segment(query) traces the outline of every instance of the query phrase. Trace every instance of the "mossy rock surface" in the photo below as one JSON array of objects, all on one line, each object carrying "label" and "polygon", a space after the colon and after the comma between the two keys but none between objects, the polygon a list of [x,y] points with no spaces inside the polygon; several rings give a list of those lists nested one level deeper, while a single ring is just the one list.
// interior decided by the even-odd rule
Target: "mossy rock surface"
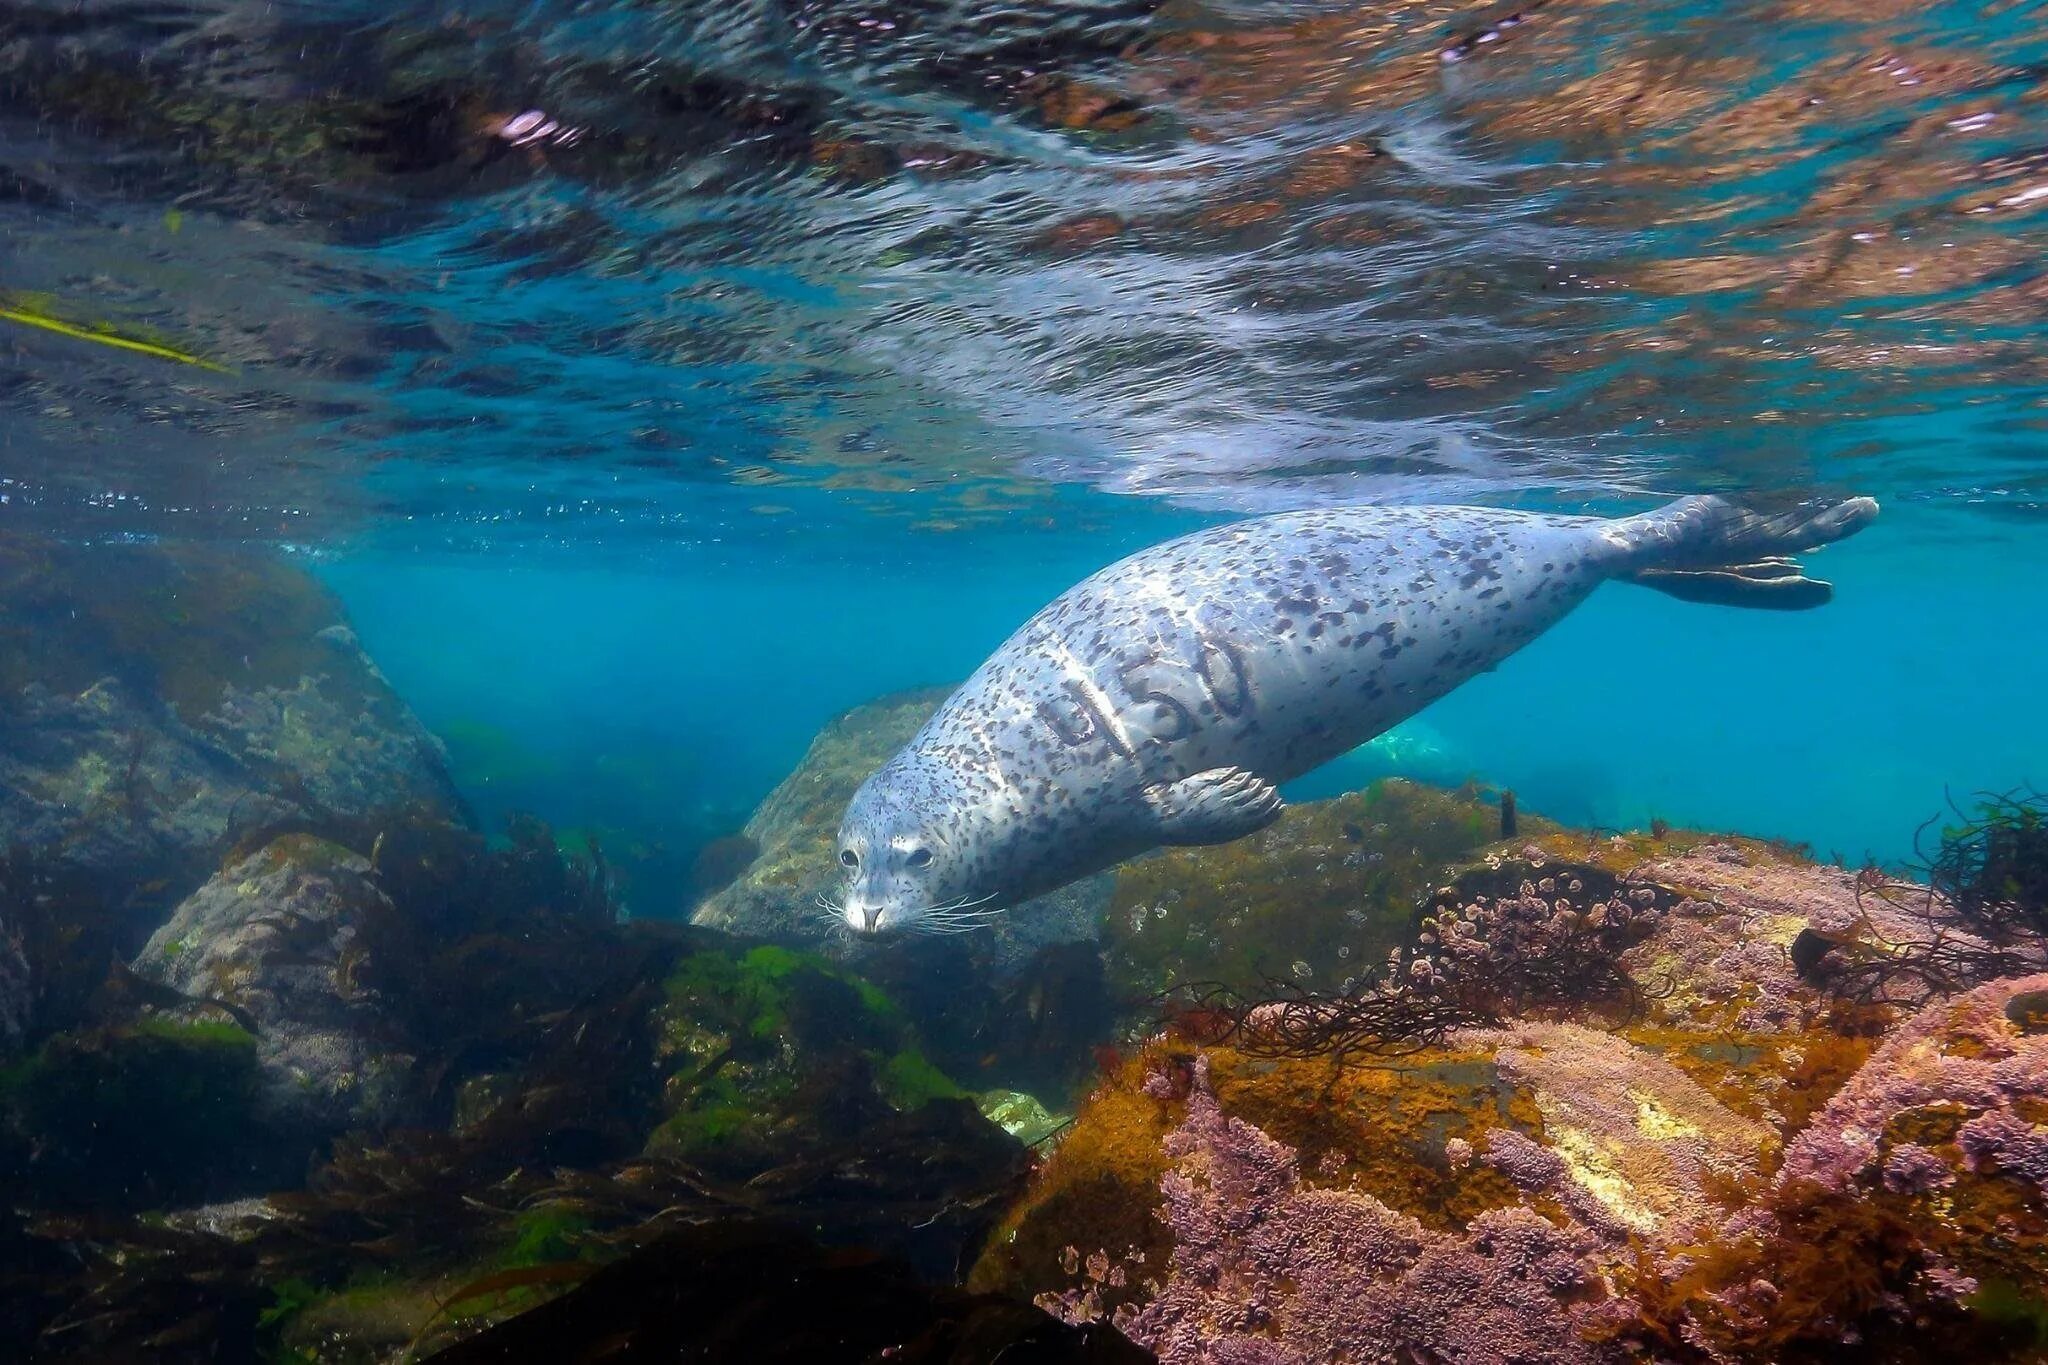
[{"label": "mossy rock surface", "polygon": [[[1299,1264],[1400,1264],[1400,1239],[1448,1238],[1474,1277],[1518,1274],[1504,1227],[1546,1228],[1563,1236],[1553,1271],[1557,1310],[1584,1309],[1569,1355],[1589,1360],[2038,1360],[2048,1248],[2048,1067],[2035,1007],[2048,976],[1999,979],[1913,1009],[1831,996],[1825,981],[1802,981],[1788,959],[1797,932],[1859,912],[1855,874],[1815,864],[1782,845],[1669,831],[1615,837],[1528,831],[1482,848],[1427,898],[1437,926],[1447,903],[1535,895],[1562,924],[1618,897],[1644,909],[1639,937],[1614,946],[1640,993],[1632,1007],[1548,996],[1496,1027],[1455,1030],[1427,1046],[1406,1038],[1313,1056],[1250,1021],[1223,1046],[1199,1012],[1184,1022],[1200,1038],[1160,1035],[1104,1076],[977,1262],[972,1281],[1086,1313],[1152,1303],[1213,1305],[1219,1332],[1263,1330],[1243,1306],[1341,1316],[1345,1303],[1288,1302],[1301,1286],[1277,1268],[1301,1249]],[[1246,1281],[1213,1277],[1216,1228],[1247,1247]],[[1278,1216],[1337,1206],[1386,1218],[1296,1224]],[[1257,1143],[1287,1154],[1286,1192],[1266,1187]],[[1199,1088],[1229,1125],[1182,1128]],[[1196,1337],[1146,1339],[1173,1359],[1202,1359]],[[1345,1227],[1363,1239],[1353,1246],[1314,1243]],[[1390,1297],[1407,1291],[1390,1279],[1356,1291]],[[1196,1243],[1175,1246],[1177,1227],[1196,1228]]]},{"label": "mossy rock surface", "polygon": [[111,903],[127,907],[113,950],[130,954],[155,918],[214,871],[237,837],[249,830],[291,824],[327,826],[405,808],[465,820],[441,750],[360,647],[332,596],[279,555],[210,546],[75,546],[17,536],[0,544],[0,847],[19,848],[42,865],[95,881]]},{"label": "mossy rock surface", "polygon": [[261,1031],[259,1055],[266,1079],[266,1103],[281,1122],[324,1130],[400,1121],[413,1111],[406,1084],[413,1057],[388,1046],[383,1004],[369,985],[374,925],[397,915],[365,857],[311,834],[284,835],[230,865],[182,903],[135,959],[134,970],[194,998],[218,1000],[246,1011]]},{"label": "mossy rock surface", "polygon": [[870,1117],[916,1110],[935,1100],[958,1100],[968,1093],[931,1062],[905,1014],[881,991],[831,959],[774,945],[701,951],[683,958],[665,982],[657,1025],[656,1060],[664,1075],[664,1116],[647,1141],[649,1153],[682,1158],[734,1173],[756,1171],[788,1152],[806,1149]]},{"label": "mossy rock surface", "polygon": [[[1128,998],[1144,998],[1178,984],[1216,984],[1256,997],[1277,982],[1326,993],[1375,976],[1391,950],[1407,941],[1416,909],[1446,867],[1499,838],[1500,813],[1475,791],[1450,792],[1389,778],[1360,793],[1290,807],[1266,831],[1216,847],[1169,849],[1119,868],[1103,939],[1114,988]],[[1548,828],[1524,816],[1524,826]]]},{"label": "mossy rock surface", "polygon": [[[1514,1203],[1515,1186],[1491,1167],[1453,1162],[1446,1147],[1454,1137],[1480,1146],[1493,1128],[1539,1133],[1543,1122],[1530,1094],[1503,1078],[1485,1049],[1434,1048],[1369,1066],[1340,1066],[1325,1058],[1273,1060],[1214,1047],[1199,1050],[1224,1111],[1298,1148],[1311,1182],[1362,1190],[1433,1227],[1459,1227],[1481,1212]],[[969,1279],[970,1286],[1029,1296],[1066,1289],[1075,1282],[1075,1264],[1096,1252],[1141,1264],[1127,1275],[1133,1296],[1144,1279],[1163,1271],[1172,1240],[1157,1215],[1162,1203],[1161,1180],[1173,1163],[1161,1143],[1181,1119],[1185,1086],[1197,1051],[1163,1038],[1147,1045],[1107,1074],[1035,1173],[1031,1190],[994,1234]]]},{"label": "mossy rock surface", "polygon": [[32,1053],[0,1071],[0,1180],[20,1181],[49,1203],[144,1207],[201,1199],[242,1187],[268,1132],[260,1118],[261,1079],[255,1037],[230,1023],[146,1017],[131,1024],[52,1036]]}]

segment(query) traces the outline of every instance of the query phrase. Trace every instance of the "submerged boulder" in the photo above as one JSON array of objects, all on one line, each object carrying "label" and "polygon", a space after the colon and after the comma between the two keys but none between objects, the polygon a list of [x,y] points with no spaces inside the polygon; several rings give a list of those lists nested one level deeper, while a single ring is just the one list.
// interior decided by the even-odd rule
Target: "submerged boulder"
[{"label": "submerged boulder", "polygon": [[279,557],[217,547],[134,545],[78,547],[26,537],[0,542],[0,845],[94,880],[125,906],[130,952],[159,914],[210,874],[239,833],[291,821],[328,826],[392,808],[423,808],[458,820],[463,810],[438,746],[364,653],[331,595]]},{"label": "submerged boulder", "polygon": [[220,1002],[244,1014],[254,1024],[268,1105],[282,1121],[321,1130],[391,1122],[408,1114],[410,1055],[392,1048],[379,1000],[366,983],[372,921],[396,913],[364,857],[310,835],[287,835],[232,863],[177,907],[170,920],[154,933],[134,962],[136,972],[195,998]]},{"label": "submerged boulder", "polygon": [[1177,985],[1211,985],[1254,995],[1279,983],[1303,990],[1346,990],[1382,970],[1388,952],[1407,941],[1417,903],[1435,885],[1443,867],[1497,840],[1502,815],[1474,789],[1451,792],[1390,777],[1359,793],[1288,807],[1273,825],[1247,838],[1221,846],[1169,849],[1118,868],[1104,933],[1105,955],[1114,987],[1124,996],[1142,999]]},{"label": "submerged boulder", "polygon": [[2015,941],[1986,956],[1927,889],[1815,864],[1782,845],[1660,830],[1653,835],[1596,836],[1552,830],[1485,848],[1441,875],[1385,985],[1187,1014],[1105,1075],[981,1257],[972,1284],[1027,1295],[1076,1322],[1108,1317],[1164,1361],[1438,1358],[1478,1362],[1741,1362],[2037,1358],[2048,1304],[2048,1052],[2048,977],[2024,972],[1979,984],[1968,973],[2039,950]]},{"label": "submerged boulder", "polygon": [[[754,856],[744,871],[695,906],[693,923],[855,958],[862,947],[820,912],[818,898],[836,893],[842,880],[835,856],[835,839],[844,810],[860,784],[914,735],[949,692],[945,688],[899,693],[850,710],[830,722],[813,741],[798,767],[762,802],[743,829]],[[1014,908],[986,933],[971,934],[973,954],[999,975],[1013,974],[1045,946],[1096,938],[1112,882],[1104,873]]]},{"label": "submerged boulder", "polygon": [[136,1207],[207,1198],[279,1174],[265,1147],[255,1040],[245,1029],[218,1019],[186,1021],[151,1016],[128,1023],[54,1035],[0,1074],[0,1185],[42,1206]]},{"label": "submerged boulder", "polygon": [[1023,1150],[1008,1133],[1029,1097],[998,1091],[976,1097],[933,1062],[910,1019],[887,994],[829,959],[769,944],[741,950],[713,946],[683,956],[668,973],[654,1017],[653,1067],[662,1084],[659,1120],[647,1139],[645,1152],[811,1209],[820,1222],[851,1218],[861,1225],[884,1190],[890,1207],[936,1198],[942,1205],[912,1233],[882,1225],[863,1229],[860,1241],[892,1240],[908,1250],[928,1244],[942,1248],[941,1262],[991,1221],[1003,1195],[1022,1174]]}]

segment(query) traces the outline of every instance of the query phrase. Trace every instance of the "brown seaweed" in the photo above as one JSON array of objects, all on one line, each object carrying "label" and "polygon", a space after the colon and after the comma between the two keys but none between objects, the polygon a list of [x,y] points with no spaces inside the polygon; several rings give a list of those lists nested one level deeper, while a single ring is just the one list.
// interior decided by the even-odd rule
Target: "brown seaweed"
[{"label": "brown seaweed", "polygon": [[1998,978],[2048,969],[2048,798],[2029,787],[2001,794],[1982,794],[1967,812],[1950,802],[1958,822],[1943,827],[1931,850],[1925,839],[1940,817],[1925,823],[1916,838],[1921,860],[1902,879],[1872,865],[1857,873],[1856,889],[1860,918],[1849,930],[1825,935],[1807,932],[1792,947],[1800,974],[1855,1002],[1915,1005]]}]

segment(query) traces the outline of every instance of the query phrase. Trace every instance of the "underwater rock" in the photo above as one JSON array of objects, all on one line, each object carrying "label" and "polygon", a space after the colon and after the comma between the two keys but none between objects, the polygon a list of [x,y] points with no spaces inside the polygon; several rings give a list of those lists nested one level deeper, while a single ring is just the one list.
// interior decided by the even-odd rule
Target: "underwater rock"
[{"label": "underwater rock", "polygon": [[2037,1360],[2048,1319],[2048,1083],[2048,1037],[2015,1002],[2048,985],[2048,975],[1997,982],[1928,1005],[1887,1033],[1867,1061],[1788,1142],[1769,1184],[1733,1216],[1721,1239],[1701,1247],[1652,1301],[1668,1332],[1735,1359],[1778,1359],[1860,1343],[1905,1359]]},{"label": "underwater rock", "polygon": [[1886,1036],[1864,1066],[1837,1092],[1786,1152],[1778,1183],[1808,1182],[1830,1191],[1871,1184],[1881,1169],[1887,1184],[1924,1190],[1954,1182],[1928,1177],[1927,1157],[1935,1155],[1964,1173],[2003,1176],[2048,1197],[2048,1029],[2038,1011],[2015,1007],[2048,990],[2048,975],[1992,983],[1959,997],[1931,1004]]},{"label": "underwater rock", "polygon": [[[1425,1048],[1359,1065],[1333,1066],[1328,1058],[1263,1058],[1223,1045],[1194,1050],[1166,1035],[1116,1063],[1035,1169],[1030,1189],[1001,1224],[970,1276],[969,1285],[1023,1295],[1076,1292],[1106,1311],[1142,1301],[1144,1285],[1165,1275],[1175,1243],[1161,1215],[1162,1182],[1176,1163],[1166,1144],[1199,1071],[1223,1110],[1294,1148],[1311,1184],[1339,1183],[1368,1193],[1398,1215],[1440,1232],[1458,1230],[1482,1213],[1518,1203],[1517,1187],[1503,1172],[1470,1157],[1503,1132],[1539,1133],[1543,1119],[1531,1096],[1508,1081],[1484,1047]],[[1099,1253],[1124,1268],[1118,1283],[1078,1279],[1086,1259]]]},{"label": "underwater rock", "polygon": [[[100,1008],[140,1012],[140,1022],[46,1044],[29,1104],[0,1093],[0,1181],[32,1193],[32,1251],[52,1250],[69,1268],[37,1296],[34,1358],[98,1360],[147,1335],[254,1332],[291,1359],[400,1360],[415,1337],[440,1346],[664,1232],[709,1219],[748,1215],[793,1219],[826,1243],[884,1248],[931,1278],[953,1277],[1022,1185],[1028,1152],[925,1052],[909,1013],[841,962],[688,926],[615,919],[601,863],[567,859],[544,826],[518,824],[507,847],[448,824],[396,821],[380,829],[373,861],[311,834],[278,835],[183,901]],[[194,1067],[158,1066],[146,1074],[178,1090],[160,1099],[121,1078],[161,1029],[231,1044],[240,1089],[187,1084]],[[156,1212],[164,1190],[207,1200],[270,1191],[224,1222]],[[515,1293],[475,1292],[454,1316],[439,1308],[472,1285],[508,1275]],[[104,1184],[114,1209],[88,1222],[74,1207],[93,1195]],[[176,1021],[232,1008],[254,1028]],[[988,1107],[1021,1125],[1028,1099]],[[195,1160],[187,1129],[223,1156]]]},{"label": "underwater rock", "polygon": [[46,1207],[131,1207],[208,1197],[277,1173],[268,1165],[258,1108],[261,1085],[254,1037],[235,1025],[214,1021],[181,1022],[152,1016],[130,1024],[56,1034],[0,1074],[0,1185]]},{"label": "underwater rock", "polygon": [[1026,1145],[1035,1145],[1059,1132],[1069,1120],[1049,1112],[1035,1096],[1018,1091],[990,1090],[977,1096],[977,1106],[984,1117]]},{"label": "underwater rock", "polygon": [[[1553,831],[1488,849],[1429,896],[1397,965],[1488,986],[1495,1028],[1445,1026],[1458,1016],[1386,1010],[1372,991],[1247,1005],[1218,1024],[1216,1006],[1190,1011],[1102,1078],[983,1254],[970,1283],[1029,1296],[1077,1321],[1108,1317],[1166,1361],[1384,1359],[1742,1362],[2038,1358],[2048,1270],[2048,974],[2022,975],[1942,995],[1917,1008],[1800,974],[1790,947],[1803,931],[1910,946],[1930,914],[1927,897],[1884,899],[1878,877],[1817,866],[1782,847],[1696,834],[1597,837]],[[1364,1026],[1420,1023],[1423,1035],[1366,1036]]]},{"label": "underwater rock", "polygon": [[1515,1140],[1491,1144],[1485,1157],[1529,1193],[1547,1193],[1560,1200],[1582,1224],[1608,1237],[1659,1246],[1683,1245],[1712,1236],[1725,1220],[1727,1210],[1708,1193],[1755,1181],[1780,1140],[1771,1126],[1728,1109],[1669,1060],[1624,1038],[1569,1023],[1528,1023],[1486,1039],[1495,1046],[1494,1063],[1504,1081],[1526,1092],[1542,1119],[1542,1145],[1557,1164],[1554,1176],[1538,1180],[1514,1163]]},{"label": "underwater rock", "polygon": [[1001,1360],[1012,1365],[1140,1365],[1151,1358],[1106,1325],[1070,1326],[1022,1302],[919,1283],[904,1266],[870,1253],[823,1250],[794,1232],[760,1224],[730,1223],[697,1227],[670,1235],[599,1271],[565,1294],[430,1358],[444,1365],[585,1360],[626,1362],[691,1360],[833,1365],[886,1360],[914,1365],[954,1365]]},{"label": "underwater rock", "polygon": [[1110,995],[1098,946],[1089,942],[1051,944],[999,979],[989,976],[987,963],[959,936],[897,944],[895,951],[866,953],[858,962],[864,976],[887,993],[914,1020],[932,1059],[964,1083],[1051,1095],[1067,1095],[1082,1085],[1093,1072],[1098,1045],[1116,1033],[1120,1022],[1118,1004]]},{"label": "underwater rock", "polygon": [[1436,1231],[1354,1188],[1305,1186],[1296,1151],[1221,1110],[1198,1061],[1184,1119],[1163,1143],[1176,1165],[1161,1181],[1174,1250],[1163,1284],[1141,1309],[1118,1315],[1118,1326],[1165,1361],[1290,1361],[1440,1359],[1479,1365],[1586,1365],[1617,1357],[1587,1339],[1610,1316],[1611,1300],[1589,1260],[1595,1239],[1523,1207],[1490,1210],[1475,1217],[1463,1235]]},{"label": "underwater rock", "polygon": [[198,999],[218,1000],[244,1011],[255,1021],[269,1107],[285,1122],[317,1130],[392,1123],[411,1111],[408,1074],[414,1057],[390,1047],[380,1002],[369,986],[365,922],[393,911],[367,860],[335,844],[307,835],[286,835],[228,866],[180,905],[134,960],[135,971]]},{"label": "underwater rock", "polygon": [[166,909],[211,874],[238,834],[291,822],[319,827],[398,808],[422,808],[458,822],[466,818],[437,744],[366,656],[328,593],[279,558],[212,547],[71,546],[18,537],[0,545],[0,848],[20,848],[66,871],[95,879],[121,907],[128,939],[113,946],[125,957]]},{"label": "underwater rock", "polygon": [[[843,879],[835,857],[835,839],[848,802],[861,783],[912,737],[950,690],[928,689],[889,696],[853,709],[834,719],[816,736],[799,765],[759,806],[742,831],[758,852],[744,873],[694,907],[693,923],[852,958],[864,949],[819,909],[818,899],[836,894]],[[996,975],[1012,975],[1047,944],[1095,939],[1109,895],[1110,878],[1093,877],[1014,908],[989,930],[969,936],[973,955]]]},{"label": "underwater rock", "polygon": [[[1222,846],[1169,849],[1118,868],[1103,939],[1113,987],[1121,996],[1144,999],[1177,984],[1202,983],[1254,995],[1278,982],[1303,990],[1345,990],[1382,969],[1388,952],[1408,939],[1417,901],[1436,885],[1444,867],[1498,838],[1500,811],[1473,791],[1448,792],[1399,779],[1385,779],[1364,792],[1288,807],[1273,825],[1244,839]],[[1555,828],[1525,815],[1532,830]]]},{"label": "underwater rock", "polygon": [[[1606,987],[1629,993],[1626,1004],[1680,1030],[1778,1035],[1807,1029],[1848,1005],[1909,1004],[1926,996],[1927,979],[1912,966],[1915,948],[1937,937],[1956,950],[1975,942],[1925,889],[1874,874],[1819,864],[1786,847],[1751,839],[1666,830],[1657,833],[1601,836],[1552,831],[1521,844],[1490,847],[1480,859],[1450,872],[1430,900],[1426,914],[1437,921],[1496,922],[1474,942],[1498,941],[1505,910],[1533,898],[1580,926],[1608,930],[1598,961],[1574,965],[1582,1004]],[[1981,980],[1962,969],[1947,984],[1961,990]],[[2002,961],[2035,962],[2023,947]],[[1514,948],[1526,957],[1532,945],[1518,940]],[[1896,971],[1864,971],[1890,962]]]}]

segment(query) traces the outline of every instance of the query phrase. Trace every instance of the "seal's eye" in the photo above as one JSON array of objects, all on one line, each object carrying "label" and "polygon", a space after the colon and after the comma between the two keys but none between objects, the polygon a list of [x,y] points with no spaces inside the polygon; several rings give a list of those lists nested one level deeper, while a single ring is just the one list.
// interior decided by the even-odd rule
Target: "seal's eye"
[{"label": "seal's eye", "polygon": [[842,849],[839,854],[839,859],[842,864],[849,868],[857,867],[859,862],[858,856],[852,849]]},{"label": "seal's eye", "polygon": [[933,856],[929,848],[920,847],[911,851],[906,858],[906,866],[913,868],[920,868],[930,864]]}]

